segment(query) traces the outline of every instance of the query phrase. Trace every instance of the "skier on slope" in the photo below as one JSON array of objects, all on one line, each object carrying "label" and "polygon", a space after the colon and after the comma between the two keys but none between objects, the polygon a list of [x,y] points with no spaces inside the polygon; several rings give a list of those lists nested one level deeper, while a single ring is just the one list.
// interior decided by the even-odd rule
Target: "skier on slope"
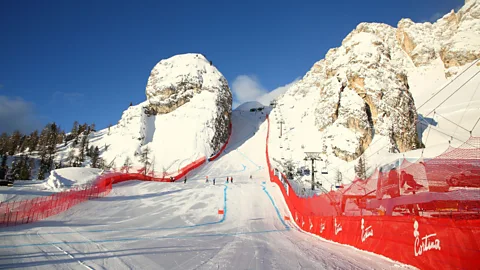
[{"label": "skier on slope", "polygon": [[213,185],[215,185],[215,177],[213,180]]},{"label": "skier on slope", "polygon": [[227,175],[226,183],[229,183],[229,177]]},{"label": "skier on slope", "polygon": [[187,179],[186,175],[184,179],[184,184],[186,184],[187,180]]},{"label": "skier on slope", "polygon": [[233,183],[233,177],[230,177],[230,183]]},{"label": "skier on slope", "polygon": [[206,183],[208,183],[209,179],[208,181],[208,176],[206,176]]}]

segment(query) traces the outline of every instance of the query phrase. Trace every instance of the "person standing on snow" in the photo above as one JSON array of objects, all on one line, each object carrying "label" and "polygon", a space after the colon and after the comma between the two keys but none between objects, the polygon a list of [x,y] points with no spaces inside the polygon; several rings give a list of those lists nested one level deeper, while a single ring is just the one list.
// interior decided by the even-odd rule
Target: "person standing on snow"
[{"label": "person standing on snow", "polygon": [[227,183],[229,183],[229,177],[227,177],[226,182]]},{"label": "person standing on snow", "polygon": [[206,183],[208,183],[208,176],[206,176]]},{"label": "person standing on snow", "polygon": [[187,180],[187,179],[186,175],[184,179],[184,184],[186,184]]},{"label": "person standing on snow", "polygon": [[215,177],[213,180],[213,185],[215,185]]},{"label": "person standing on snow", "polygon": [[233,177],[230,177],[230,183],[233,183]]}]

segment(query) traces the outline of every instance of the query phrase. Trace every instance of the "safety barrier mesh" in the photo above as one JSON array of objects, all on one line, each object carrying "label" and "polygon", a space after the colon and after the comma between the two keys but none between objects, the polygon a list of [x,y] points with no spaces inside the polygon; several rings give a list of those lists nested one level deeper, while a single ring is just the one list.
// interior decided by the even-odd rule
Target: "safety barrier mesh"
[{"label": "safety barrier mesh", "polygon": [[343,188],[312,197],[302,197],[297,194],[286,177],[271,166],[268,149],[270,123],[267,115],[268,129],[266,141],[266,159],[271,181],[279,186],[289,210],[292,220],[303,230],[329,240],[349,245],[389,257],[395,260],[421,268],[456,269],[478,269],[480,261],[480,138],[473,137],[459,147],[451,147],[441,155],[431,159],[424,159],[413,162],[406,160],[376,169],[374,173],[366,179],[354,179],[352,183]]}]

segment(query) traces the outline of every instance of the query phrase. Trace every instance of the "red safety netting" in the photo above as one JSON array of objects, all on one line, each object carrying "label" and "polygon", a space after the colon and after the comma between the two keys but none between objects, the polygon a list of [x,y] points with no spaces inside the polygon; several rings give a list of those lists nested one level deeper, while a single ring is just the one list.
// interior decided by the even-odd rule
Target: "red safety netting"
[{"label": "red safety netting", "polygon": [[41,197],[27,200],[8,202],[0,202],[0,227],[5,226],[12,226],[34,222],[65,211],[79,203],[95,198],[103,197],[109,194],[114,184],[132,180],[170,182],[172,177],[174,181],[181,179],[188,173],[197,168],[206,162],[206,158],[202,157],[178,170],[176,174],[172,174],[167,177],[162,173],[156,173],[152,170],[145,174],[145,168],[122,168],[117,172],[113,171],[103,175],[96,179],[92,184],[81,187],[76,187],[68,191],[56,193],[49,196]]},{"label": "red safety netting", "polygon": [[[131,180],[170,182],[182,179],[190,172],[196,169],[202,165],[207,161],[206,157],[202,157],[181,168],[174,172],[157,172],[152,168],[135,168],[127,167],[115,168],[111,171],[101,176],[93,183],[87,186],[81,187],[77,187],[69,191],[61,192],[45,197],[40,197],[28,200],[8,202],[0,202],[0,226],[13,226],[15,225],[29,223],[46,218],[64,211],[81,202],[94,198],[102,197],[108,195],[114,184]],[[215,160],[225,149],[230,139],[232,127],[231,122],[229,125],[229,137],[218,153],[209,159],[209,161]]]},{"label": "red safety netting", "polygon": [[[395,260],[422,268],[457,269],[477,269],[480,264],[480,208],[479,169],[480,138],[472,138],[460,147],[448,149],[445,153],[433,159],[419,161],[412,163],[406,160],[389,169],[379,168],[366,180],[356,179],[348,186],[339,190],[308,198],[299,197],[292,188],[285,176],[271,167],[268,151],[269,131],[266,140],[266,158],[271,181],[277,183],[285,199],[293,221],[303,230],[336,242],[349,245],[389,257]],[[270,123],[267,115],[268,127]]]}]

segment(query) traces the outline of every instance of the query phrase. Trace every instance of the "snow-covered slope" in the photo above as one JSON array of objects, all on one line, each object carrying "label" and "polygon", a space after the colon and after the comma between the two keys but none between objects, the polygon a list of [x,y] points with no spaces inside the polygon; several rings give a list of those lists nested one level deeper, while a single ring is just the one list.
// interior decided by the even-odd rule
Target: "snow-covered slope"
[{"label": "snow-covered slope", "polygon": [[[69,210],[37,223],[23,225],[19,232],[17,227],[2,229],[0,233],[0,250],[4,255],[0,261],[0,268],[23,268],[34,267],[40,269],[64,268],[111,269],[295,269],[413,269],[381,256],[324,240],[297,230],[292,220],[284,220],[283,215],[290,215],[278,186],[269,182],[264,152],[267,129],[264,116],[260,119],[254,112],[234,111],[232,115],[233,133],[225,154],[216,161],[207,164],[189,175],[187,184],[133,181],[117,184],[107,197],[87,201]],[[226,176],[232,176],[235,182],[226,184]],[[217,214],[219,209],[224,210],[224,215]],[[204,183],[208,174],[210,182]],[[216,185],[211,184],[216,177]]]},{"label": "snow-covered slope", "polygon": [[[470,132],[479,116],[480,95],[478,89],[480,76],[478,76],[480,52],[480,1],[470,0],[457,13],[451,12],[433,24],[429,23],[416,24],[408,19],[401,20],[396,28],[382,23],[362,23],[345,38],[339,48],[331,49],[323,59],[316,63],[304,77],[279,98],[276,107],[272,112],[271,157],[280,162],[290,160],[299,167],[308,165],[303,160],[307,151],[324,152],[318,166],[328,165],[329,175],[318,175],[318,181],[333,185],[336,168],[344,173],[343,178],[344,182],[352,181],[354,175],[353,166],[362,153],[372,171],[377,165],[404,155],[414,158],[424,154],[435,155],[446,149],[449,140],[458,143],[473,135],[479,135],[479,126]],[[427,146],[426,150],[408,151],[419,147]],[[283,130],[280,138],[280,122]]]},{"label": "snow-covered slope", "polygon": [[[153,68],[146,89],[147,101],[130,107],[125,111],[117,124],[109,128],[101,130],[90,135],[90,146],[99,146],[100,154],[107,164],[114,163],[112,167],[121,168],[127,158],[131,159],[134,168],[141,168],[140,153],[148,147],[151,151],[149,157],[152,164],[149,169],[159,173],[166,171],[171,173],[202,157],[208,157],[219,150],[228,139],[232,100],[230,90],[227,82],[220,72],[201,54],[186,54],[174,56],[161,61]],[[66,160],[70,147],[62,147],[59,158]]]}]

